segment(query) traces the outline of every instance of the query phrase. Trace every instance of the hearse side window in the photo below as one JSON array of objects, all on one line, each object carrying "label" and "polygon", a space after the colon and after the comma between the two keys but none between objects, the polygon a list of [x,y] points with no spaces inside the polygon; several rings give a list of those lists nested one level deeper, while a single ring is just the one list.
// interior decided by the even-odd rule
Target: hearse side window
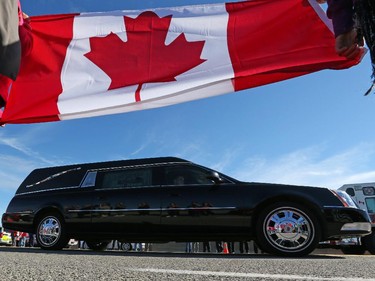
[{"label": "hearse side window", "polygon": [[180,166],[175,166],[165,167],[165,185],[193,185],[197,184],[206,185],[212,185],[212,181],[207,178],[209,171],[193,166],[185,165]]},{"label": "hearse side window", "polygon": [[101,176],[101,182],[98,187],[103,188],[134,188],[144,186],[150,186],[152,183],[152,172],[150,168],[146,168],[142,169],[131,169],[111,171],[100,172]]},{"label": "hearse side window", "polygon": [[82,187],[88,187],[95,186],[96,177],[97,173],[96,171],[92,172],[88,172],[81,186]]}]

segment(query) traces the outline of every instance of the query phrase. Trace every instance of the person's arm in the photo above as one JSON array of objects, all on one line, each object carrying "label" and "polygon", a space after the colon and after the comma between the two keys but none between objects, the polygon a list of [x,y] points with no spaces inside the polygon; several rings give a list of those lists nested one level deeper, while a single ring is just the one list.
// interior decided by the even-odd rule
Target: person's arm
[{"label": "person's arm", "polygon": [[327,14],[328,18],[332,19],[333,26],[334,30],[334,33],[336,37],[339,35],[346,33],[353,29],[354,23],[353,19],[354,11],[353,4],[353,0],[327,0],[328,7],[327,10]]},{"label": "person's arm", "polygon": [[353,17],[354,13],[353,0],[328,0],[327,3],[328,4],[327,15],[332,21],[334,32],[336,38],[335,47],[336,53],[349,59],[353,59],[357,57],[363,50],[358,43],[357,32],[354,28],[354,22]]}]

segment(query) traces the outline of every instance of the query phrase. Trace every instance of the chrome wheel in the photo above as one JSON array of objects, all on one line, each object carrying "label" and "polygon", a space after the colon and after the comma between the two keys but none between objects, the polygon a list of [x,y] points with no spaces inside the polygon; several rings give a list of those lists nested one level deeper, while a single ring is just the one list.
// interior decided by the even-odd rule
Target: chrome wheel
[{"label": "chrome wheel", "polygon": [[52,217],[47,217],[41,222],[39,226],[38,233],[40,240],[41,244],[45,245],[46,246],[53,246],[58,240],[60,236],[60,230],[61,228],[60,223],[56,218]]},{"label": "chrome wheel", "polygon": [[297,250],[303,248],[307,246],[311,243],[311,239],[314,232],[314,228],[311,222],[306,215],[302,212],[293,208],[280,208],[269,215],[268,219],[264,223],[264,228],[267,240],[272,244],[279,248],[289,251]]},{"label": "chrome wheel", "polygon": [[296,203],[288,202],[278,202],[263,209],[259,215],[258,222],[256,227],[257,233],[256,233],[259,245],[264,251],[269,253],[286,256],[300,256],[307,255],[315,249],[319,242],[321,234],[318,221],[313,213],[305,207]]},{"label": "chrome wheel", "polygon": [[37,228],[36,235],[37,241],[41,248],[46,249],[52,249],[57,250],[62,248],[67,245],[69,239],[67,239],[65,232],[64,225],[62,220],[59,216],[51,215],[43,216],[40,220]]}]

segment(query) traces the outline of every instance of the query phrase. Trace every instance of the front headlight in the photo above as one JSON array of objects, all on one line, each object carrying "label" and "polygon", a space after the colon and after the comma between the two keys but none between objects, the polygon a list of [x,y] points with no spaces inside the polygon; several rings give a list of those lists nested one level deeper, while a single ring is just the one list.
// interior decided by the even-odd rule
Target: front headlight
[{"label": "front headlight", "polygon": [[357,204],[353,201],[353,200],[345,191],[339,190],[330,190],[343,204],[346,207],[358,208]]}]

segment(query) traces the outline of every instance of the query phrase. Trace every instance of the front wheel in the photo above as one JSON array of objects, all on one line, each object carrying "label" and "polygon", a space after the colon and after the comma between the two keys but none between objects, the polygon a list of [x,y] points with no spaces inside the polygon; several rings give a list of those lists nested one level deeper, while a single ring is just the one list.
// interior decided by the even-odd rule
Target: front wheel
[{"label": "front wheel", "polygon": [[299,204],[291,202],[280,202],[270,205],[263,209],[259,215],[256,228],[256,234],[259,245],[262,250],[269,253],[284,256],[296,257],[308,255],[310,253],[317,247],[321,236],[319,224],[315,216],[310,210]]},{"label": "front wheel", "polygon": [[69,239],[67,237],[65,226],[65,224],[61,216],[56,214],[47,214],[40,217],[36,232],[36,237],[38,244],[42,249],[49,250],[60,250],[64,248],[67,244]]}]

